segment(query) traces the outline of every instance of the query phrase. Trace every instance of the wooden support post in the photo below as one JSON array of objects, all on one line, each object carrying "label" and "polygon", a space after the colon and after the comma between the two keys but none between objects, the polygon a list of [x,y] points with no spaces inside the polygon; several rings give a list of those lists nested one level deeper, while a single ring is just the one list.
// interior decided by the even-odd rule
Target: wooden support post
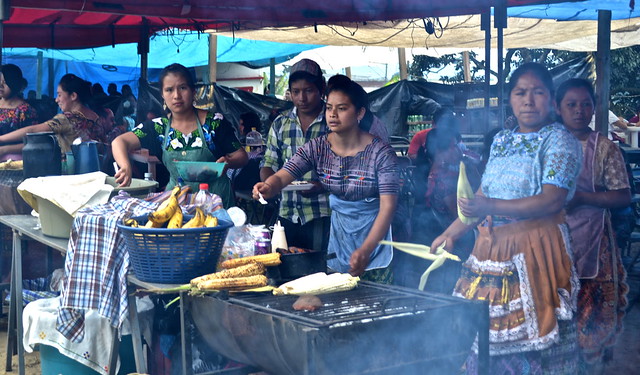
[{"label": "wooden support post", "polygon": [[213,83],[217,82],[217,35],[213,34],[209,34],[209,83]]},{"label": "wooden support post", "polygon": [[608,136],[608,118],[610,94],[610,66],[611,24],[612,12],[609,10],[598,10],[598,31],[596,61],[596,89],[597,93],[596,98],[596,123],[595,121],[596,130],[601,132],[605,137]]},{"label": "wooden support post", "polygon": [[398,48],[399,68],[400,79],[402,80],[406,80],[408,76],[407,63],[405,49],[403,48]]}]

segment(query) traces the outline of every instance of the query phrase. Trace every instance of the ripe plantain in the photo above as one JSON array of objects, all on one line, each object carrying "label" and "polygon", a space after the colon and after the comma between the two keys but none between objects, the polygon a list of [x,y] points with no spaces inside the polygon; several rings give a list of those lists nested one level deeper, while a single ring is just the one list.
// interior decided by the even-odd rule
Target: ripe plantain
[{"label": "ripe plantain", "polygon": [[209,227],[216,227],[218,224],[218,219],[215,217],[209,214],[207,214],[204,222],[204,226]]},{"label": "ripe plantain", "polygon": [[172,190],[171,195],[164,201],[163,201],[155,211],[149,214],[149,221],[153,222],[152,227],[157,227],[161,226],[170,219],[178,208],[179,204],[177,199],[181,192],[181,188],[179,186],[175,186]]},{"label": "ripe plantain", "polygon": [[140,225],[138,223],[135,219],[131,218],[127,218],[129,219],[124,220],[124,224],[131,227],[136,228]]},{"label": "ripe plantain", "polygon": [[182,209],[178,206],[174,213],[171,217],[168,223],[167,228],[171,229],[180,228],[181,228],[183,219]]},{"label": "ripe plantain", "polygon": [[193,218],[183,225],[182,228],[198,228],[203,226],[205,221],[205,215],[201,208],[197,207],[196,208],[196,212]]}]

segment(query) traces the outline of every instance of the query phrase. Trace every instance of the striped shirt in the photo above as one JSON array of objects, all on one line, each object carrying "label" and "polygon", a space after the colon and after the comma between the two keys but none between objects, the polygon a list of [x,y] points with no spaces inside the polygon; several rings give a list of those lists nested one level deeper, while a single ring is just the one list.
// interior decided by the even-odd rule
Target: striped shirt
[{"label": "striped shirt", "polygon": [[385,194],[397,195],[399,191],[399,175],[396,156],[394,151],[387,143],[376,137],[364,149],[353,156],[340,157],[332,151],[326,135],[312,140],[299,149],[294,157],[285,164],[284,169],[297,179],[310,170],[315,171],[325,189],[342,200],[357,201],[367,198],[375,198]]},{"label": "striped shirt", "polygon": [[[324,105],[318,116],[304,133],[302,129],[295,108],[284,112],[274,120],[268,135],[266,149],[261,167],[268,167],[276,171],[280,170],[291,157],[296,153],[299,148],[312,139],[329,132],[324,117]],[[295,223],[305,224],[310,221],[318,218],[330,216],[330,211],[328,199],[328,194],[324,193],[310,198],[302,197],[299,192],[286,191],[281,194],[279,215]],[[319,179],[315,173],[309,172],[298,179],[308,181]]]}]

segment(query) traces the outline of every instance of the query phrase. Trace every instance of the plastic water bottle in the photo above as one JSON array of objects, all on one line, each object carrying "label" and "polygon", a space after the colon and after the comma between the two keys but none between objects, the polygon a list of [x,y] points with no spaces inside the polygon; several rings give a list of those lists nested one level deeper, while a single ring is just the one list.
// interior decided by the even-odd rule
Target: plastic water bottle
[{"label": "plastic water bottle", "polygon": [[194,201],[195,205],[199,207],[207,214],[211,213],[212,205],[212,194],[208,192],[209,187],[207,183],[201,183],[199,186],[199,190],[196,196]]},{"label": "plastic water bottle", "polygon": [[152,173],[146,172],[144,174],[144,180],[147,181],[154,181],[153,178],[153,177]]},{"label": "plastic water bottle", "polygon": [[261,134],[257,131],[255,127],[254,128],[253,126],[251,131],[247,133],[245,140],[246,147],[246,151],[250,151],[252,146],[253,147],[260,147],[264,145],[263,139]]}]

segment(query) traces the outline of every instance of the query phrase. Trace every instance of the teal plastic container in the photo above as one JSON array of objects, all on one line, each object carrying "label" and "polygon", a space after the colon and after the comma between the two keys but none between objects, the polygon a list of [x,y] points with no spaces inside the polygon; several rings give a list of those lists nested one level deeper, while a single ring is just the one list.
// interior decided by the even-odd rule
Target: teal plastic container
[{"label": "teal plastic container", "polygon": [[[41,368],[41,375],[99,375],[99,373],[88,367],[60,353],[57,348],[46,345],[39,345]],[[136,372],[132,341],[130,334],[122,337],[119,349],[120,361],[121,361],[118,375],[125,375]]]}]

